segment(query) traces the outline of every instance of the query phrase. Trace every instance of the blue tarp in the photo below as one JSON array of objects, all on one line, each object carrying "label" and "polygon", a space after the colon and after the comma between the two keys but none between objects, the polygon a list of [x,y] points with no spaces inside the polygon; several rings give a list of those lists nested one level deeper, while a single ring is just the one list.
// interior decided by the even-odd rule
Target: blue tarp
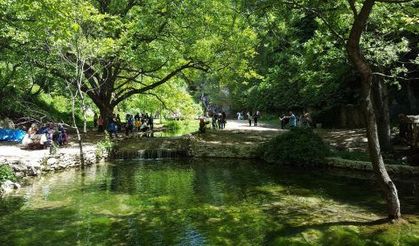
[{"label": "blue tarp", "polygon": [[0,128],[0,141],[8,141],[21,142],[24,137],[26,133],[25,131],[18,129],[6,129]]}]

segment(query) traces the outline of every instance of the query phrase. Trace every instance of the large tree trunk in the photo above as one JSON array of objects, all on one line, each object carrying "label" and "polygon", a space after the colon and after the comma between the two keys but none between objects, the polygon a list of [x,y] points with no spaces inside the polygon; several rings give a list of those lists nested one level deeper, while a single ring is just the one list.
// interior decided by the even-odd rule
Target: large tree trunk
[{"label": "large tree trunk", "polygon": [[380,145],[383,152],[388,152],[392,150],[391,137],[391,131],[389,109],[389,103],[387,86],[382,79],[378,78],[374,78],[373,89],[374,108],[377,121],[378,132],[378,136]]},{"label": "large tree trunk", "polygon": [[104,124],[105,130],[109,120],[113,115],[114,108],[111,104],[101,103],[102,104],[97,105],[99,109],[100,113],[104,120]]},{"label": "large tree trunk", "polygon": [[363,100],[363,102],[366,118],[367,133],[369,152],[375,174],[378,182],[384,194],[387,203],[388,211],[388,217],[391,219],[398,219],[401,217],[399,200],[396,187],[390,178],[386,170],[382,156],[379,142],[376,118],[372,98],[372,77],[373,77],[371,68],[361,53],[360,47],[359,45],[361,36],[373,7],[375,2],[374,0],[365,0],[360,12],[354,14],[354,21],[347,44],[347,52],[349,58],[361,76]]}]

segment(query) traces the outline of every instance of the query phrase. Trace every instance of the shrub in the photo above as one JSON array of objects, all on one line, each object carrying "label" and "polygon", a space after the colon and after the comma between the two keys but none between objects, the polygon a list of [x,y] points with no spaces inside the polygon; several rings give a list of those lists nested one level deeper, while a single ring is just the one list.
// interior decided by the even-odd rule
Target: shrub
[{"label": "shrub", "polygon": [[321,163],[329,153],[329,149],[318,134],[314,133],[313,130],[304,128],[295,128],[274,138],[262,146],[261,151],[264,159],[270,162],[283,162],[296,164],[317,163]]},{"label": "shrub", "polygon": [[170,131],[174,131],[179,130],[182,126],[183,122],[179,121],[171,120],[169,121],[168,121],[164,124],[164,128],[165,127]]},{"label": "shrub", "polygon": [[110,138],[109,134],[106,131],[104,139],[98,142],[97,143],[96,155],[98,156],[102,156],[106,153],[110,153],[112,149],[113,147],[114,149],[114,144]]},{"label": "shrub", "polygon": [[11,167],[5,164],[0,164],[0,183],[5,181],[8,180],[12,181],[16,181],[16,177]]}]

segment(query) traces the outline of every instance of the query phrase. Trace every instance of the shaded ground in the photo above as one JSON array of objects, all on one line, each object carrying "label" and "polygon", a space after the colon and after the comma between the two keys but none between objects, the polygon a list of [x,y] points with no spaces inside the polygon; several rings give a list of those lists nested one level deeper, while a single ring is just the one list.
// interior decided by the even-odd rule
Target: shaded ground
[{"label": "shaded ground", "polygon": [[[117,138],[113,139],[122,151],[134,151],[144,149],[165,149],[188,148],[188,139],[193,138],[200,153],[206,156],[204,152],[208,146],[208,151],[217,152],[223,151],[222,146],[236,146],[234,152],[247,152],[252,151],[259,144],[267,141],[278,134],[287,130],[280,129],[279,124],[267,123],[261,123],[257,126],[248,127],[248,121],[228,120],[225,130],[216,130],[208,128],[206,134],[187,134],[198,130],[198,121],[192,122],[186,130],[182,128],[181,132],[188,135],[175,138],[176,132],[163,134],[155,133],[155,137],[143,137],[138,133],[131,134],[128,138],[124,133],[119,133]],[[337,156],[347,159],[365,161],[369,160],[367,152],[367,140],[365,136],[365,129],[315,129],[327,143],[339,151]],[[50,152],[47,150],[21,150],[19,145],[0,142],[0,162],[5,159],[12,160],[21,160],[28,162],[41,159]],[[91,130],[87,134],[83,134],[83,140],[87,149],[92,148],[100,141],[104,140],[104,134]],[[76,143],[76,136],[72,132],[70,140],[70,144],[66,147],[60,149],[60,153],[76,153],[78,150]],[[156,123],[156,129],[161,131],[163,126]],[[230,153],[227,155],[233,157],[236,155]]]}]

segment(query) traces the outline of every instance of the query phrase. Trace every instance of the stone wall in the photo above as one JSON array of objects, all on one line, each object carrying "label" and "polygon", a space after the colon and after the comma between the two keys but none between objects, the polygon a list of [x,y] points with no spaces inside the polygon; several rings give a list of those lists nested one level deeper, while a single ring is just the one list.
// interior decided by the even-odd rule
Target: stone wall
[{"label": "stone wall", "polygon": [[[33,158],[21,156],[21,158],[10,158],[0,159],[0,163],[8,165],[12,168],[16,176],[21,179],[27,177],[34,176],[38,176],[44,173],[52,172],[81,166],[80,158],[78,148],[75,147],[63,148],[59,150],[59,153],[51,155],[46,151],[32,151],[31,154],[36,153],[37,158]],[[86,145],[84,148],[84,164],[87,166],[97,163],[103,160],[107,157],[107,153],[99,149],[94,145]],[[0,195],[9,192],[9,191],[20,187],[20,185],[9,181],[7,181],[0,185]]]}]

